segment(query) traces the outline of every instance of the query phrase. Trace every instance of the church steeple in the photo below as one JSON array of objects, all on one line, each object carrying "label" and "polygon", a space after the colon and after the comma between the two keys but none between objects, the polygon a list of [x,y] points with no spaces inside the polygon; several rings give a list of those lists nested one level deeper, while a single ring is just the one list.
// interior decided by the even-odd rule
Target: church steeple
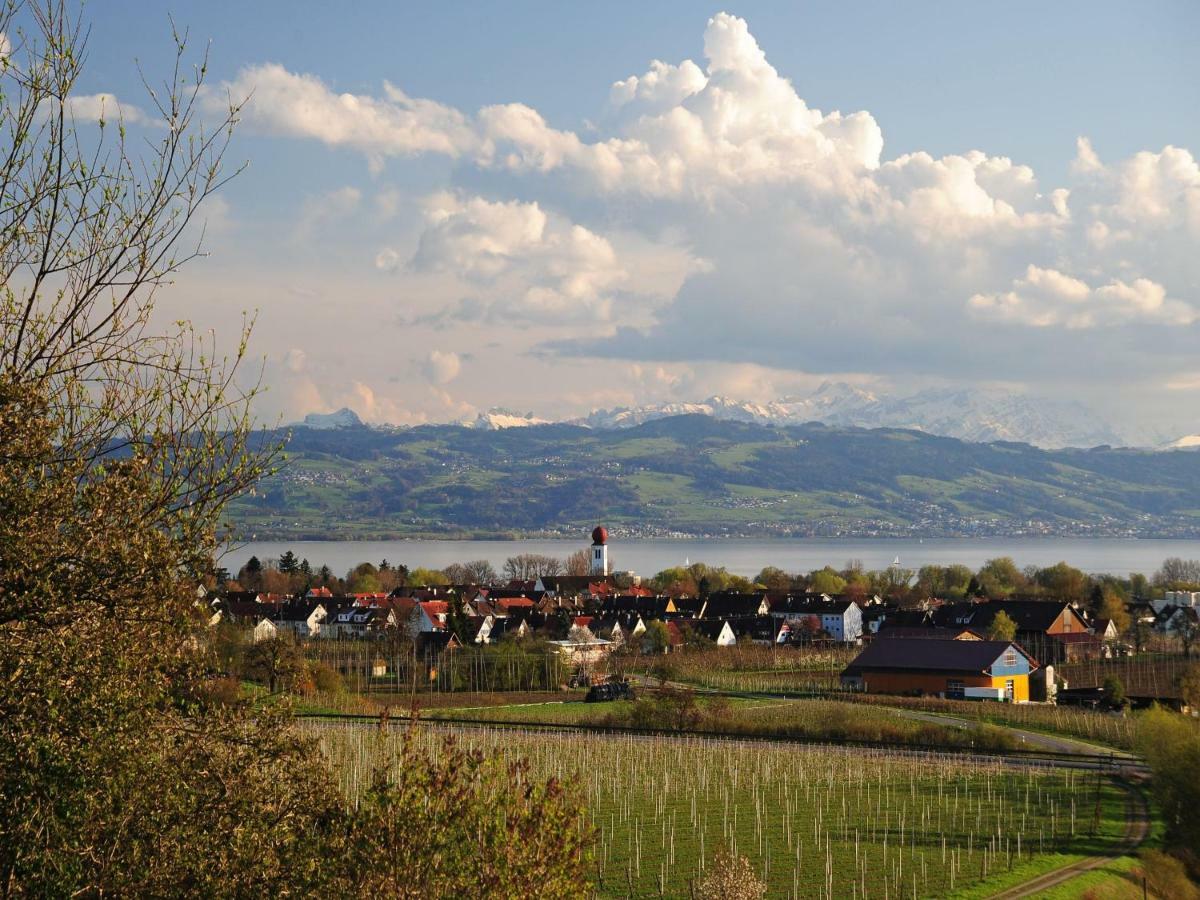
[{"label": "church steeple", "polygon": [[609,572],[607,545],[608,534],[606,529],[602,526],[597,526],[592,533],[592,543],[590,562],[590,574],[596,576],[607,576]]}]

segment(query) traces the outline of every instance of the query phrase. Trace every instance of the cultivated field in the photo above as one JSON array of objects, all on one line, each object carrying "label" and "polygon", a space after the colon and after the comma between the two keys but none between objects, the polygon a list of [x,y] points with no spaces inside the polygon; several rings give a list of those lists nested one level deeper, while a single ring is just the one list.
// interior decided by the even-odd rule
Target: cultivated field
[{"label": "cultivated field", "polygon": [[[525,755],[540,776],[554,776],[579,786],[597,831],[594,884],[599,896],[688,896],[688,886],[723,845],[747,856],[769,884],[771,897],[915,897],[982,896],[1076,857],[1100,852],[1123,831],[1123,796],[1118,789],[1088,773],[1012,770],[987,762],[856,749],[804,748],[768,743],[586,734],[553,734],[427,724],[419,727],[417,740],[432,754],[446,735],[488,755]],[[400,735],[363,726],[307,722],[301,727],[319,738],[348,795],[355,798],[369,779],[371,767],[387,760]]]}]

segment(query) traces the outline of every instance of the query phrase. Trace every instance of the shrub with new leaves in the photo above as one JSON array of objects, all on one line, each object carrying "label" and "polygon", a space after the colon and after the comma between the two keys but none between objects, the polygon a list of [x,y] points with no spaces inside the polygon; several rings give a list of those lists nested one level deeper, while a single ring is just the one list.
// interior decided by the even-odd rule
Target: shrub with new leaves
[{"label": "shrub with new leaves", "polygon": [[723,849],[716,854],[703,876],[694,885],[693,896],[699,900],[760,900],[766,895],[767,887],[756,875],[749,861],[744,856],[737,856]]},{"label": "shrub with new leaves", "polygon": [[588,866],[593,835],[577,796],[554,778],[544,782],[532,777],[527,762],[486,758],[477,751],[464,750],[448,737],[439,756],[430,758],[420,751],[409,733],[391,767],[378,769],[353,821],[359,868],[351,877],[355,894],[427,900],[462,897],[495,898],[580,898],[592,895]]}]

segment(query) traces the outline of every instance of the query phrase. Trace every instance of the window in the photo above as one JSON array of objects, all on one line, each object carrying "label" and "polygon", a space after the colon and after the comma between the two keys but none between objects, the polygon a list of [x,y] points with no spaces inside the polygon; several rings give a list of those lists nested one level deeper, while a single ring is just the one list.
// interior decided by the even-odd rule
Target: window
[{"label": "window", "polygon": [[1015,697],[1015,685],[1013,679],[1007,679],[1005,683],[1005,689],[1008,700],[1012,701]]},{"label": "window", "polygon": [[1010,648],[1004,655],[1004,665],[1008,667],[1016,666],[1017,662],[1017,655],[1014,649]]},{"label": "window", "polygon": [[954,679],[947,680],[946,693],[946,698],[955,698],[960,699],[964,698],[964,684],[962,680]]}]

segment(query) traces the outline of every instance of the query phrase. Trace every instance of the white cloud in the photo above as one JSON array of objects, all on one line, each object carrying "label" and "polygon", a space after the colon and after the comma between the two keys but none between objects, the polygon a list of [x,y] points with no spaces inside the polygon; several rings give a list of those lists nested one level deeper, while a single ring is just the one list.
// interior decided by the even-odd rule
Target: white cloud
[{"label": "white cloud", "polygon": [[284,366],[292,373],[300,373],[305,369],[306,359],[306,353],[303,349],[297,348],[291,348],[284,354],[283,361]]},{"label": "white cloud", "polygon": [[649,70],[641,76],[633,76],[614,83],[610,90],[610,101],[615,109],[633,103],[638,103],[641,110],[673,107],[703,89],[707,82],[704,72],[692,60],[685,60],[677,66],[654,59]]},{"label": "white cloud", "polygon": [[640,284],[610,240],[558,215],[550,215],[536,203],[490,201],[486,199],[439,192],[425,201],[426,226],[410,266],[415,271],[450,272],[465,280],[479,302],[472,305],[472,315],[549,323],[611,320],[620,297],[631,294],[641,306],[666,299],[698,264],[684,253],[669,247],[646,248],[644,241],[629,249],[629,261],[648,277]]},{"label": "white cloud", "polygon": [[982,318],[1037,327],[1062,326],[1071,329],[1083,329],[1143,322],[1187,326],[1200,318],[1200,312],[1185,302],[1168,299],[1164,286],[1140,277],[1129,283],[1117,279],[1094,290],[1085,282],[1052,269],[1042,269],[1030,264],[1024,277],[1015,281],[1011,291],[999,294],[975,294],[968,302],[972,311]]},{"label": "white cloud", "polygon": [[394,249],[385,247],[378,252],[375,258],[375,267],[381,271],[390,272],[396,270],[399,264],[400,256]]},{"label": "white cloud", "polygon": [[103,120],[108,125],[114,126],[120,121],[128,125],[141,125],[150,124],[155,120],[136,105],[122,102],[112,93],[103,92],[89,95],[70,95],[66,102],[67,112],[78,122],[98,122]]},{"label": "white cloud", "polygon": [[444,385],[455,379],[461,371],[461,360],[458,354],[450,351],[440,351],[435,349],[430,352],[425,362],[424,369],[427,379],[437,385]]},{"label": "white cloud", "polygon": [[[424,153],[457,160],[446,189],[425,199],[416,228],[394,188],[381,189],[373,209],[391,232],[374,243],[377,269],[398,272],[406,324],[461,331],[432,334],[437,346],[458,346],[457,339],[502,341],[523,351],[555,339],[552,349],[586,367],[624,357],[676,381],[680,392],[711,386],[686,374],[721,366],[731,390],[765,392],[762,371],[936,379],[1079,380],[1077,362],[1061,350],[1064,331],[1087,330],[1088,350],[1115,363],[1090,379],[1138,377],[1161,388],[1170,367],[1190,372],[1200,303],[1200,167],[1190,151],[1175,146],[1108,161],[1083,137],[1064,183],[1045,186],[1031,167],[982,149],[940,156],[909,146],[885,154],[882,129],[870,112],[819,111],[768,60],[744,20],[722,13],[707,21],[701,55],[675,63],[654,60],[646,70],[611,84],[608,104],[585,135],[518,101],[465,112],[385,86],[373,93],[337,93],[318,79],[266,64],[243,71],[233,88],[257,90],[248,117],[260,129],[359,150],[370,160]],[[1020,343],[978,368],[981,320],[1020,329]],[[631,393],[667,390],[659,379],[639,376],[613,390]],[[474,377],[474,366],[456,376],[456,390]]]},{"label": "white cloud", "polygon": [[332,146],[348,146],[378,157],[431,152],[456,157],[473,149],[477,139],[465,116],[454,109],[434,101],[410,98],[400,89],[385,83],[383,98],[335,92],[315,76],[289,72],[280,65],[271,63],[244,68],[233,82],[223,85],[223,91],[209,91],[206,96],[210,106],[217,108],[230,100],[237,102],[249,98],[243,115],[253,127],[265,132],[319,140]]}]

